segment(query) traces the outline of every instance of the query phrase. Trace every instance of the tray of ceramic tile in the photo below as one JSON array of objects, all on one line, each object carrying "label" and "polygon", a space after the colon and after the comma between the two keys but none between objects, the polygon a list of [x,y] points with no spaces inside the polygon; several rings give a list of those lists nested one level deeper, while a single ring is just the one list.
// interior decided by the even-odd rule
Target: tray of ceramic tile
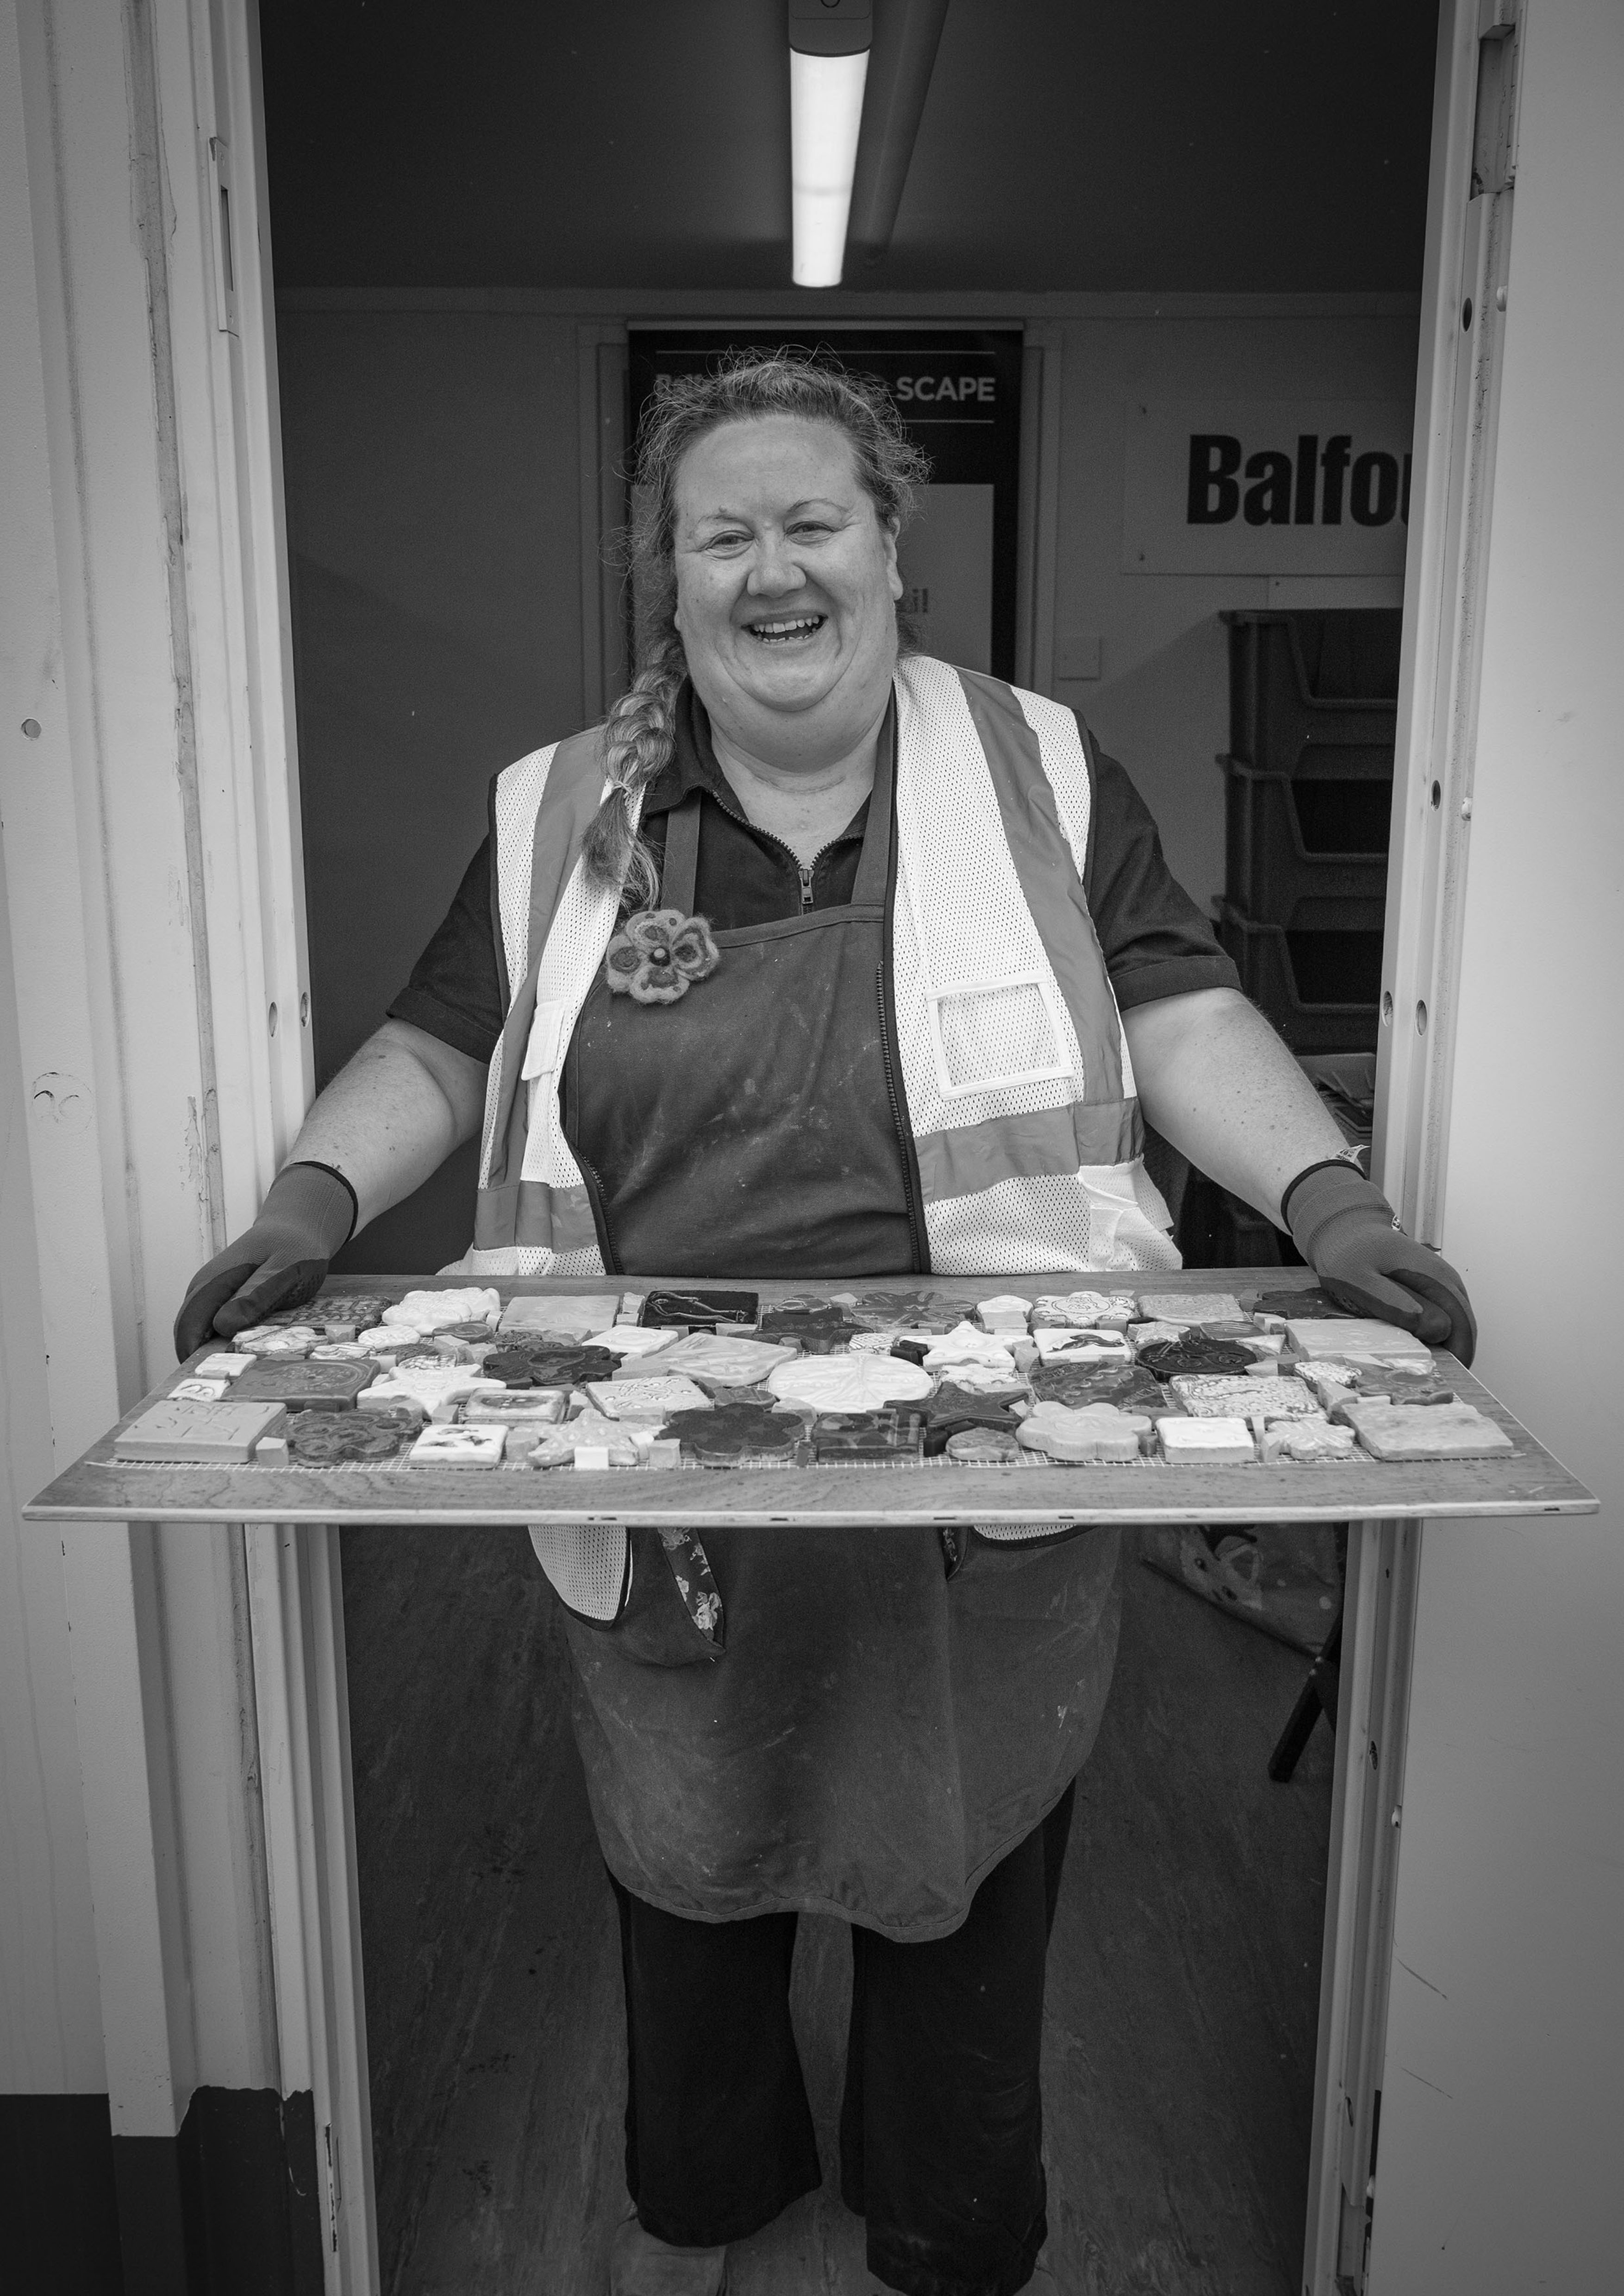
[{"label": "tray of ceramic tile", "polygon": [[818,1286],[736,1279],[700,1288],[663,1277],[448,1286],[373,1277],[365,1292],[335,1279],[316,1300],[204,1349],[165,1380],[26,1510],[30,1519],[532,1523],[550,1521],[899,1526],[1029,1523],[1034,1529],[1095,1522],[1316,1521],[1373,1517],[1592,1513],[1596,1502],[1465,1369],[1399,1331],[1346,1315],[1301,1271],[1271,1269],[1133,1276],[887,1277]]}]

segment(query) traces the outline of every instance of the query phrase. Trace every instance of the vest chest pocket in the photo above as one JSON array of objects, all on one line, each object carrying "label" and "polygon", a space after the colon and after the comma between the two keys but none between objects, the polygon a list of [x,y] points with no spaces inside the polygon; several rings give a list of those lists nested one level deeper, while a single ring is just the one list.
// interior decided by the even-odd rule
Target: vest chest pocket
[{"label": "vest chest pocket", "polygon": [[1070,1078],[1073,1073],[1059,1007],[1052,983],[1037,970],[937,987],[924,984],[931,1042],[939,1092],[947,1101]]}]

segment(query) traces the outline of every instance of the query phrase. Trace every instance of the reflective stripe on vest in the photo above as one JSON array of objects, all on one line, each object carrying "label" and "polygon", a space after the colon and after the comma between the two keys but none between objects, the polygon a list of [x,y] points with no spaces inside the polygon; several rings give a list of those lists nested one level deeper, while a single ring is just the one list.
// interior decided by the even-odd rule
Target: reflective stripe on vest
[{"label": "reflective stripe on vest", "polygon": [[[903,1094],[915,1137],[933,1267],[943,1273],[1176,1266],[1165,1211],[1139,1162],[1142,1131],[1126,1039],[1082,885],[1091,786],[1076,720],[1069,710],[989,677],[915,656],[898,665],[898,889],[893,914],[893,980]],[[474,1245],[466,1266],[482,1272],[588,1272],[601,1267],[589,1196],[562,1129],[558,1075],[617,918],[615,897],[585,889],[580,847],[605,790],[601,726],[521,761],[499,778],[496,800],[498,898],[509,978],[518,982],[489,1075]]]},{"label": "reflective stripe on vest", "polygon": [[[595,1228],[587,1189],[562,1136],[555,1086],[578,1015],[613,928],[619,904],[613,893],[589,893],[579,863],[584,839],[608,788],[603,770],[603,728],[598,726],[521,761],[499,776],[496,808],[498,898],[507,976],[518,980],[488,1077],[474,1241],[475,1252],[501,1252],[514,1247],[560,1256],[596,1253]],[[538,1118],[538,1138],[529,1139],[532,1114]],[[532,1086],[545,1077],[549,1088],[537,1095]]]}]

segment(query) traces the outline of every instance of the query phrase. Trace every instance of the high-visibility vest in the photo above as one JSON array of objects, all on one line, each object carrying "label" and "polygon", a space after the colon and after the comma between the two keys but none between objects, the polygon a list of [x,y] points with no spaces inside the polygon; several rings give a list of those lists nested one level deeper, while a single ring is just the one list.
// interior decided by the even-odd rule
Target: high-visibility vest
[{"label": "high-visibility vest", "polygon": [[[914,1140],[932,1270],[945,1274],[1163,1269],[1179,1265],[1166,1206],[1143,1168],[1142,1126],[1125,1032],[1082,886],[1092,786],[1078,724],[1070,710],[991,677],[912,655],[896,668],[896,795],[898,847],[891,940],[900,1079]],[[500,937],[512,994],[502,1038],[489,1066],[474,1241],[460,1267],[471,1275],[578,1275],[603,1269],[589,1194],[562,1129],[558,1086],[565,1054],[618,918],[617,893],[588,888],[579,859],[585,834],[606,791],[602,726],[526,756],[498,776],[495,803]]]}]

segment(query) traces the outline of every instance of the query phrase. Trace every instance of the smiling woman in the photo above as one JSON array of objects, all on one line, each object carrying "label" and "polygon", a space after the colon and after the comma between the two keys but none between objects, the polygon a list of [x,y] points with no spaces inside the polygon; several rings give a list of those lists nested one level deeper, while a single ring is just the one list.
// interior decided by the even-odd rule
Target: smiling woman
[{"label": "smiling woman", "polygon": [[[641,610],[639,655],[646,667],[609,720],[607,775],[621,793],[607,798],[586,844],[588,871],[618,887],[627,869],[646,899],[657,886],[630,825],[631,803],[671,757],[670,712],[686,676],[704,693],[718,757],[746,818],[787,842],[804,866],[846,825],[872,785],[875,748],[898,648],[897,538],[927,471],[881,389],[832,365],[785,357],[734,361],[716,376],[669,383],[652,406],[638,444],[641,509],[629,541]],[[617,745],[618,718],[630,738]]]},{"label": "smiling woman", "polygon": [[[1069,709],[902,646],[896,545],[922,469],[882,390],[825,365],[779,356],[675,383],[640,442],[641,674],[603,726],[532,752],[496,778],[490,843],[386,1028],[321,1097],[256,1226],[194,1280],[179,1336],[233,1332],[313,1282],[349,1226],[404,1194],[485,1119],[472,1275],[828,1276],[1113,1270],[1176,1267],[1165,1206],[1144,1172],[1142,1109],[1202,1167],[1275,1217],[1287,1196],[1306,1255],[1342,1292],[1468,1350],[1471,1317],[1452,1270],[1398,1236],[1378,1193],[1340,1161],[1341,1136],[1166,869],[1149,815]],[[616,2234],[613,2296],[718,2296],[726,2251],[820,2180],[788,2011],[795,1916],[834,1910],[851,1922],[855,1977],[841,2176],[878,2277],[901,2292],[1007,2296],[1033,2279],[1046,2230],[1038,2074],[1045,1952],[1078,1772],[1093,1747],[1115,1660],[1117,1534],[984,1525],[947,1556],[929,1527],[774,1534],[733,1523],[704,1534],[718,1610],[701,1634],[659,1540],[622,1525],[552,1527],[537,1550],[565,1606],[586,1786],[619,1909],[629,2041],[627,2181],[637,2212]]]}]

